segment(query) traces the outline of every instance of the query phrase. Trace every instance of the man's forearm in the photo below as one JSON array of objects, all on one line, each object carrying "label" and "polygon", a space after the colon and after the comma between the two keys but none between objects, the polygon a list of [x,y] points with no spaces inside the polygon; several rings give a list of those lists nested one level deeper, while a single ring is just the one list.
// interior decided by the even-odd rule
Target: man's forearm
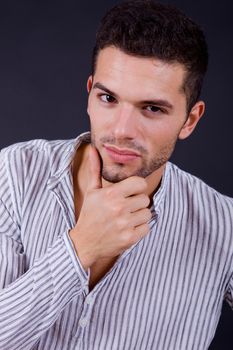
[{"label": "man's forearm", "polygon": [[7,287],[0,290],[0,349],[9,350],[24,349],[32,347],[46,330],[54,323],[67,304],[81,292],[81,282],[72,262],[62,238],[59,238],[43,257],[37,260],[33,267]]}]

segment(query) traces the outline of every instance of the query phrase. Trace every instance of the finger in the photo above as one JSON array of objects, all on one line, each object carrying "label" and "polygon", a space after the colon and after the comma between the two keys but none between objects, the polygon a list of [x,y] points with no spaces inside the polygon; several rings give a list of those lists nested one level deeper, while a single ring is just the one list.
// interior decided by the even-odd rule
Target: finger
[{"label": "finger", "polygon": [[89,149],[89,161],[88,159],[89,165],[88,184],[88,188],[89,190],[93,189],[97,189],[102,187],[101,167],[101,163],[99,154],[97,150],[94,146],[91,145]]},{"label": "finger", "polygon": [[129,212],[132,213],[137,211],[141,209],[147,208],[149,206],[150,202],[149,196],[148,196],[144,194],[140,194],[132,196],[131,196],[125,199],[126,203],[126,210],[128,209]]},{"label": "finger", "polygon": [[130,214],[130,225],[134,227],[148,223],[149,221],[152,217],[152,215],[149,209],[145,208],[147,209],[142,209]]},{"label": "finger", "polygon": [[134,232],[135,236],[135,240],[136,242],[138,241],[147,235],[150,231],[150,227],[148,223],[145,224],[141,225],[140,225],[136,227],[135,226]]}]

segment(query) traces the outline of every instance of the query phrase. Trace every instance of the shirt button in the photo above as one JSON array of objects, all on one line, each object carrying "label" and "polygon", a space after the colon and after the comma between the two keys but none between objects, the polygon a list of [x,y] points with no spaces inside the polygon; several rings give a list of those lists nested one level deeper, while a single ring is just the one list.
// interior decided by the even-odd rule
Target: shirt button
[{"label": "shirt button", "polygon": [[80,320],[79,323],[80,326],[85,327],[87,325],[88,321],[88,319],[86,318],[84,318]]},{"label": "shirt button", "polygon": [[86,297],[85,303],[91,305],[93,302],[93,298],[91,297]]}]

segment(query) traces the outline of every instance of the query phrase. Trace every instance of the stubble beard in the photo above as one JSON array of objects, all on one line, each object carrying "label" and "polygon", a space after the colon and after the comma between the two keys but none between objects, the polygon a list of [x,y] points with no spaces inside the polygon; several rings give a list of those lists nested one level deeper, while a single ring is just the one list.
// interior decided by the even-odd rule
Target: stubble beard
[{"label": "stubble beard", "polygon": [[[167,162],[171,156],[174,150],[177,141],[177,137],[169,143],[162,147],[152,158],[148,159],[148,153],[146,149],[141,146],[137,145],[134,141],[124,141],[118,142],[113,138],[107,137],[103,137],[99,140],[100,144],[107,143],[118,146],[123,147],[127,147],[133,150],[140,152],[142,162],[139,168],[134,171],[130,173],[126,171],[127,165],[121,163],[117,163],[113,165],[109,166],[105,165],[101,156],[100,155],[102,165],[101,170],[101,174],[104,180],[112,183],[116,183],[121,181],[131,176],[137,176],[145,178],[147,177],[157,170]],[[94,146],[98,149],[95,136],[92,132],[91,137],[91,141]]]}]

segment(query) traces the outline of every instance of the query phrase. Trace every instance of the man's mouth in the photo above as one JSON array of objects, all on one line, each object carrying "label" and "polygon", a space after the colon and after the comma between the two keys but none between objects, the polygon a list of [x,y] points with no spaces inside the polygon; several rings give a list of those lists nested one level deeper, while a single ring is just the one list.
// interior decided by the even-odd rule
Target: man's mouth
[{"label": "man's mouth", "polygon": [[133,150],[132,150],[125,148],[119,148],[115,146],[108,145],[104,145],[104,149],[105,149],[107,154],[109,158],[115,162],[120,163],[126,163],[134,160],[139,158],[140,156],[141,155]]}]

